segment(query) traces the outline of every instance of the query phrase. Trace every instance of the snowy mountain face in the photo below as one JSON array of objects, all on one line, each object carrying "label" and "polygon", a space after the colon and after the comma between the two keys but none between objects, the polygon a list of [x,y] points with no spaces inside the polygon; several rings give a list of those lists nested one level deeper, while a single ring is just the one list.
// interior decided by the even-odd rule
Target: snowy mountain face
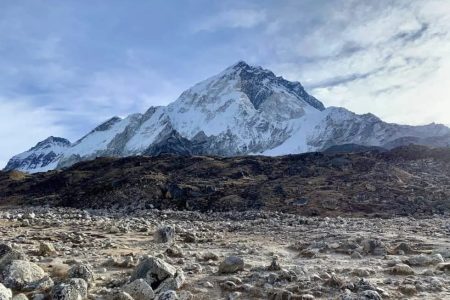
[{"label": "snowy mountain face", "polygon": [[5,170],[18,170],[32,173],[39,172],[44,172],[50,170],[55,169],[64,152],[70,148],[71,144],[69,141],[63,138],[55,137],[52,136],[40,142],[29,150],[11,158],[5,168]]},{"label": "snowy mountain face", "polygon": [[319,100],[308,94],[299,82],[291,82],[276,76],[271,71],[256,67],[250,66],[244,62],[239,62],[217,75],[199,83],[182,93],[176,101],[164,107],[152,107],[143,114],[133,114],[123,119],[115,117],[105,122],[73,144],[63,139],[59,142],[53,141],[58,138],[49,138],[31,149],[12,158],[5,169],[17,169],[29,172],[37,172],[66,167],[77,162],[103,156],[155,155],[166,153],[175,153],[183,155],[221,155],[228,156],[252,154],[277,155],[323,150],[335,145],[352,144],[390,148],[411,143],[442,146],[450,146],[450,129],[442,125],[411,126],[392,124],[384,122],[372,114],[358,115],[343,108],[332,107],[326,108]]}]

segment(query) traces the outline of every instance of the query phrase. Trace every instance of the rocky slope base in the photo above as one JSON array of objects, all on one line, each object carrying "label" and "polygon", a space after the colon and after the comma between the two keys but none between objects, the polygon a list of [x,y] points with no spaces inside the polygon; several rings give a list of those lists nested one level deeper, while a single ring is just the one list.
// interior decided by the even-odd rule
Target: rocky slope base
[{"label": "rocky slope base", "polygon": [[3,209],[0,213],[0,299],[11,300],[42,299],[75,300],[93,299],[104,300],[129,300],[248,299],[292,300],[331,299],[349,300],[390,299],[450,299],[450,247],[448,241],[450,226],[448,218],[438,216],[422,219],[407,217],[387,219],[301,217],[297,215],[256,211],[237,213],[209,213],[150,210],[131,212],[120,211],[35,208],[28,209]]},{"label": "rocky slope base", "polygon": [[0,206],[22,204],[60,206],[82,208],[126,208],[130,211],[149,208],[208,211],[221,211],[258,209],[268,211],[279,211],[311,216],[358,215],[380,216],[434,214],[450,213],[450,151],[446,149],[430,149],[420,146],[407,146],[385,152],[333,153],[311,153],[278,157],[247,156],[239,157],[194,157],[165,155],[154,157],[101,158],[77,164],[67,169],[29,175],[15,171],[0,173]]}]

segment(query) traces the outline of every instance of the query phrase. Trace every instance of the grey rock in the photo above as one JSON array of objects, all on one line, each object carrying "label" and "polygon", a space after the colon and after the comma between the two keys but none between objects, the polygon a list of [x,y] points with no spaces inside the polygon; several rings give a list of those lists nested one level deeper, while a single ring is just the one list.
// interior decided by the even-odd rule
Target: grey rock
[{"label": "grey rock", "polygon": [[443,259],[441,255],[441,254],[436,253],[436,254],[425,255],[423,254],[412,256],[405,260],[405,261],[408,265],[415,266],[423,266],[436,265],[445,261]]},{"label": "grey rock", "polygon": [[160,227],[156,230],[154,238],[155,238],[155,241],[162,243],[169,243],[173,241],[175,237],[175,229],[171,226],[164,226]]},{"label": "grey rock", "polygon": [[360,299],[363,300],[382,300],[382,298],[379,293],[373,290],[365,290],[367,291],[363,291],[360,295],[361,295]]},{"label": "grey rock", "polygon": [[0,284],[0,300],[11,300],[12,298],[12,293],[11,289],[7,288],[1,283]]},{"label": "grey rock", "polygon": [[177,272],[176,268],[159,258],[149,256],[145,256],[137,266],[133,272],[131,276],[131,281],[138,279],[145,279],[150,286],[155,289],[167,278],[174,277]]},{"label": "grey rock", "polygon": [[184,283],[185,282],[185,278],[184,274],[182,270],[177,270],[177,273],[172,277],[170,277],[164,280],[158,287],[156,291],[158,293],[159,293],[171,290],[178,290]]},{"label": "grey rock", "polygon": [[134,300],[132,296],[125,292],[119,289],[115,289],[109,293],[105,299],[106,300]]},{"label": "grey rock", "polygon": [[154,299],[155,295],[155,294],[151,286],[143,279],[137,279],[132,282],[124,286],[122,289],[136,300],[141,300]]},{"label": "grey rock", "polygon": [[165,292],[164,292],[160,294],[157,296],[156,300],[178,300],[179,298],[176,292],[172,290],[170,290]]},{"label": "grey rock", "polygon": [[28,298],[25,294],[21,293],[22,294],[18,294],[13,297],[12,300],[28,300]]},{"label": "grey rock", "polygon": [[94,280],[94,274],[91,266],[86,264],[77,264],[73,266],[68,270],[68,278],[81,278],[85,280],[88,284]]},{"label": "grey rock", "polygon": [[376,239],[367,239],[362,242],[363,250],[364,253],[366,254],[380,256],[387,254],[387,248],[385,244],[381,241]]},{"label": "grey rock", "polygon": [[41,280],[45,278],[46,275],[43,269],[34,263],[26,261],[20,260],[15,260],[10,263],[3,272],[4,284],[8,287],[17,290],[24,290],[34,286],[38,285]]},{"label": "grey rock", "polygon": [[5,251],[6,250],[4,247],[3,255],[0,256],[0,271],[2,271],[14,260],[24,260],[24,261],[28,260],[28,257],[22,252],[18,250],[12,249]]},{"label": "grey rock", "polygon": [[[86,299],[87,294],[85,296],[84,290],[80,290],[75,284],[64,283],[60,283],[60,284],[55,285],[52,290],[51,295],[53,300],[81,300]],[[88,283],[84,282],[86,285],[86,292],[87,290],[87,284]]]},{"label": "grey rock", "polygon": [[41,242],[39,246],[39,254],[42,256],[48,256],[55,255],[56,253],[56,251],[52,243],[48,242]]},{"label": "grey rock", "polygon": [[415,274],[414,270],[409,266],[405,264],[397,264],[389,269],[389,273],[395,275],[411,275]]},{"label": "grey rock", "polygon": [[219,266],[219,273],[224,273],[222,274],[230,273],[234,273],[240,271],[244,269],[244,260],[241,258],[237,256],[229,256],[225,258],[225,259]]}]

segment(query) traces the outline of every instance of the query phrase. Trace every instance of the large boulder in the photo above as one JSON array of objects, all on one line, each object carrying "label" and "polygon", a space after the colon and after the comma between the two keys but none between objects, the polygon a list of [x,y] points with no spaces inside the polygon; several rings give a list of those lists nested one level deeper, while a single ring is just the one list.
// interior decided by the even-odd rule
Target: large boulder
[{"label": "large boulder", "polygon": [[389,273],[393,274],[394,275],[406,275],[404,276],[410,275],[414,275],[415,273],[413,269],[409,266],[405,264],[397,264],[389,269]]},{"label": "large boulder", "polygon": [[6,288],[1,282],[0,284],[0,300],[11,300],[12,296],[12,292],[11,289]]},{"label": "large boulder", "polygon": [[128,293],[131,296],[136,300],[147,300],[154,299],[155,295],[155,294],[151,286],[143,279],[137,279],[132,282],[126,285],[122,288],[124,292]]},{"label": "large boulder", "polygon": [[0,258],[2,257],[9,252],[13,250],[14,249],[10,248],[12,247],[6,244],[2,243],[0,245]]},{"label": "large boulder", "polygon": [[219,266],[219,273],[225,274],[230,273],[235,273],[244,269],[244,260],[241,258],[237,256],[229,256],[225,258],[225,259]]},{"label": "large boulder", "polygon": [[156,280],[161,281],[169,277],[173,277],[176,273],[176,268],[161,259],[155,257],[145,256],[137,266],[133,272],[131,276],[131,281],[141,278],[145,278],[150,277]]},{"label": "large boulder", "polygon": [[172,277],[167,278],[162,282],[161,282],[156,290],[156,293],[162,293],[171,290],[178,290],[183,285],[185,281],[185,277],[183,271],[181,270],[177,270],[177,273]]},{"label": "large boulder", "polygon": [[423,254],[412,256],[405,260],[406,263],[411,266],[418,266],[420,267],[432,265],[436,265],[440,263],[445,262],[444,261],[441,255],[441,254],[436,254],[425,255]]},{"label": "large boulder", "polygon": [[56,254],[56,251],[53,244],[49,242],[41,242],[39,245],[39,254],[42,256],[51,256]]},{"label": "large boulder", "polygon": [[14,260],[7,266],[3,272],[3,279],[6,286],[15,290],[29,290],[38,288],[42,287],[49,288],[51,284],[51,279],[49,279],[43,269],[34,263],[26,261],[20,260]]},{"label": "large boulder", "polygon": [[138,279],[144,279],[154,290],[158,289],[159,292],[163,287],[171,287],[175,289],[180,287],[184,282],[184,276],[182,270],[178,269],[171,265],[167,263],[163,260],[158,258],[149,256],[145,256],[138,265],[133,272],[131,276],[131,281],[134,281]]},{"label": "large boulder", "polygon": [[68,278],[79,278],[84,279],[87,283],[91,283],[94,279],[94,274],[91,266],[86,264],[77,264],[73,266],[68,270]]},{"label": "large boulder", "polygon": [[5,244],[0,244],[0,271],[2,271],[14,260],[27,260],[27,256],[22,252],[18,250],[16,250]]},{"label": "large boulder", "polygon": [[53,300],[82,300],[87,299],[88,284],[84,279],[78,278],[74,278],[65,283],[61,283],[53,287],[51,294]]},{"label": "large boulder", "polygon": [[379,256],[386,255],[388,250],[385,244],[381,241],[377,239],[367,239],[362,242],[363,252],[367,255],[372,255]]},{"label": "large boulder", "polygon": [[167,291],[160,294],[158,296],[156,299],[157,300],[178,300],[179,298],[176,292],[172,290],[168,291]]}]

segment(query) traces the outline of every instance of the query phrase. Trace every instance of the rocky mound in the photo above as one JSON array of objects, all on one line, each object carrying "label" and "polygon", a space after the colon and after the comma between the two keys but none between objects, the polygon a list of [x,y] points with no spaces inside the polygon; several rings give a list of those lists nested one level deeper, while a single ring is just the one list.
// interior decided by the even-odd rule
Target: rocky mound
[{"label": "rocky mound", "polygon": [[122,158],[101,158],[79,163],[65,170],[29,175],[0,172],[0,205],[25,204],[59,206],[82,208],[116,208],[139,209],[149,208],[210,211],[245,210],[252,209],[278,211],[308,215],[400,215],[445,213],[450,211],[450,151],[446,149],[431,149],[420,146],[407,146],[384,152],[373,151],[356,153],[310,153],[277,157],[252,156],[232,157],[216,157],[163,155],[156,157],[139,156]]}]

